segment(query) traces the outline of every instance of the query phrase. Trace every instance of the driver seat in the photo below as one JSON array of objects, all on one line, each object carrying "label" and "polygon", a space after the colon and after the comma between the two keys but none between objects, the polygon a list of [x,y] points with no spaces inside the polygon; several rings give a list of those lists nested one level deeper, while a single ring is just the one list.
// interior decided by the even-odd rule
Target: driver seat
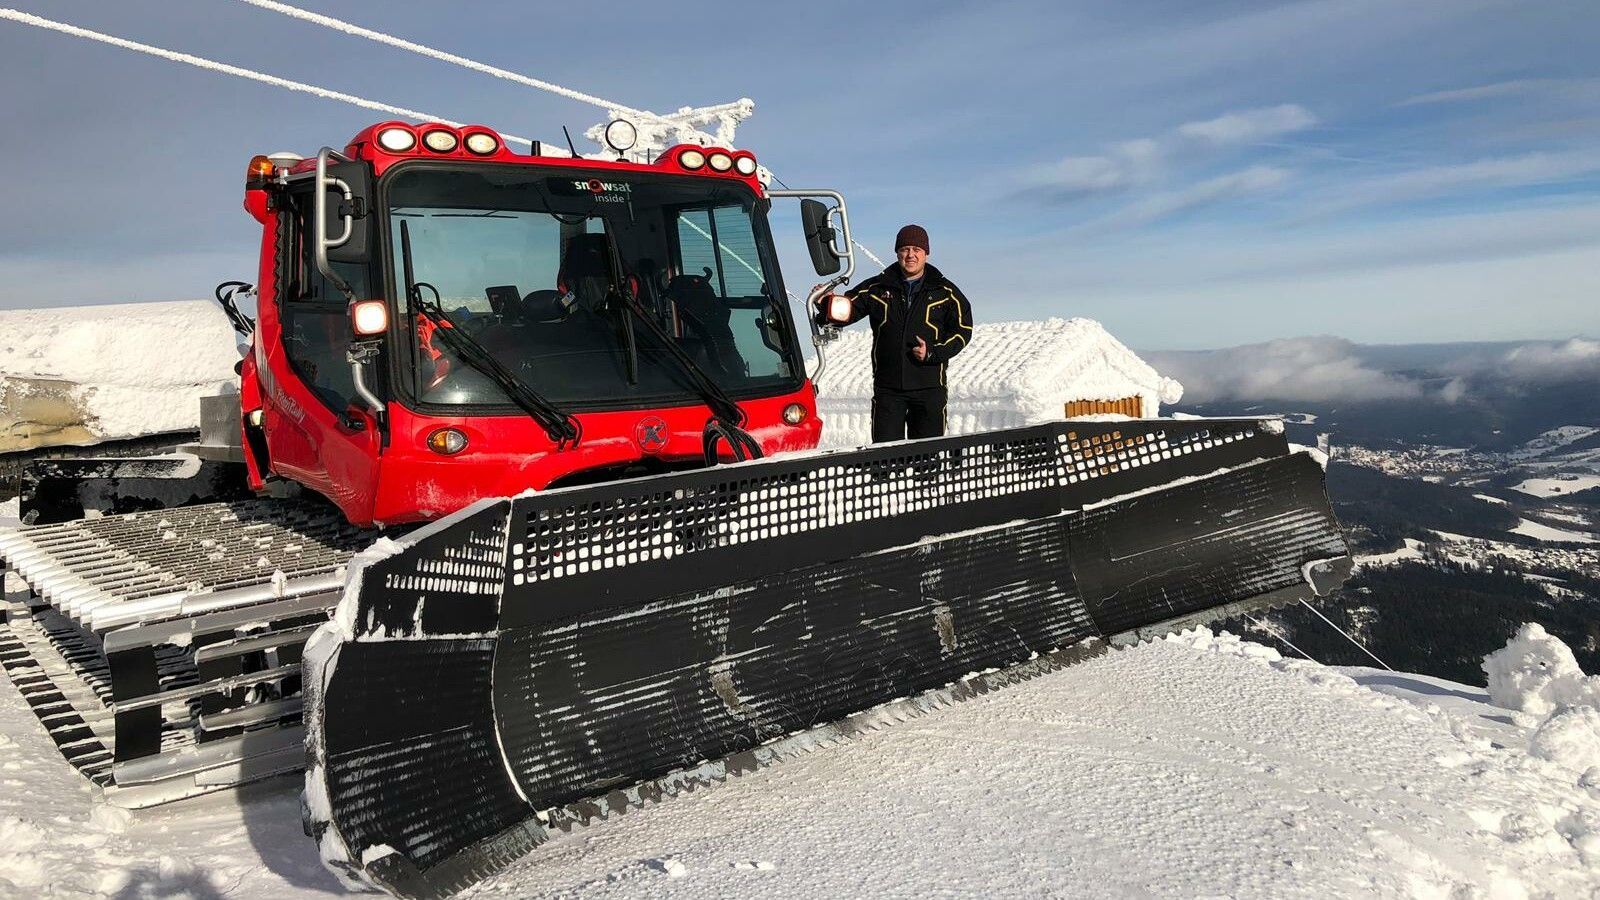
[{"label": "driver seat", "polygon": [[576,234],[568,240],[558,274],[558,286],[572,295],[572,308],[598,312],[604,310],[607,297],[613,285],[612,255],[607,235],[603,234]]}]

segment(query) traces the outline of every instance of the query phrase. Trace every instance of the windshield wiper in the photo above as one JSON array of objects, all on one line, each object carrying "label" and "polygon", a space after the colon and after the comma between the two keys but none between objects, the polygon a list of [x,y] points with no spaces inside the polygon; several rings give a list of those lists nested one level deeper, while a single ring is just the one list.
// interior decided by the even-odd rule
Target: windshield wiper
[{"label": "windshield wiper", "polygon": [[[741,461],[764,456],[758,442],[742,428],[746,420],[744,412],[710,375],[683,350],[666,330],[643,308],[638,299],[627,287],[614,238],[607,230],[611,246],[612,292],[620,297],[627,310],[646,327],[689,377],[698,394],[713,414],[703,433],[703,449],[708,466],[717,463],[717,442],[726,441],[735,459]],[[632,346],[632,328],[627,329],[631,353],[637,353]]]},{"label": "windshield wiper", "polygon": [[528,385],[512,370],[503,365],[480,343],[454,322],[437,301],[424,302],[414,277],[408,222],[401,221],[401,250],[406,293],[413,307],[436,326],[433,334],[441,339],[453,354],[495,382],[508,397],[535,420],[559,449],[575,446],[581,436],[581,425],[575,417],[563,411]]}]

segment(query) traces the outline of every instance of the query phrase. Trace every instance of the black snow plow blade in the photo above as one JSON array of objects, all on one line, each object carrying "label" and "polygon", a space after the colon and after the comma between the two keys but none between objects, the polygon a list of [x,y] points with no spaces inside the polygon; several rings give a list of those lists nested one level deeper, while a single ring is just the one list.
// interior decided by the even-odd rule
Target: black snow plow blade
[{"label": "black snow plow blade", "polygon": [[753,758],[792,735],[910,695],[949,688],[1066,648],[1148,634],[1332,591],[1347,577],[1351,563],[1324,492],[1322,467],[1310,452],[1291,452],[1276,422],[1248,420],[1067,423],[786,459],[486,502],[360,557],[335,619],[307,643],[307,825],[330,865],[402,896],[446,896],[504,867],[545,839],[549,826],[668,793],[665,777],[734,757]]}]

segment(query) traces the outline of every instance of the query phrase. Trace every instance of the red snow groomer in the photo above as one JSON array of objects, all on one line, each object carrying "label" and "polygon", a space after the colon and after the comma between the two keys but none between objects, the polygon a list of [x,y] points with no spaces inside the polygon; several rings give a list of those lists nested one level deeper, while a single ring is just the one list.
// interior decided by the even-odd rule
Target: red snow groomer
[{"label": "red snow groomer", "polygon": [[252,488],[274,475],[289,478],[334,501],[353,524],[395,524],[439,517],[484,497],[668,471],[815,447],[821,430],[765,218],[769,197],[750,153],[679,145],[648,165],[513,153],[488,129],[386,123],[361,131],[345,149],[283,167],[262,156],[254,162],[244,205],[263,225],[257,336],[241,372],[246,456]]},{"label": "red snow groomer", "polygon": [[[306,825],[333,868],[406,896],[446,895],[504,866],[559,830],[1124,644],[1201,622],[1333,591],[1351,570],[1314,451],[1292,449],[1275,419],[1060,421],[995,432],[809,454],[821,429],[766,219],[771,200],[796,195],[819,285],[804,307],[852,275],[844,200],[831,191],[771,191],[748,152],[678,146],[646,164],[511,153],[488,128],[382,123],[308,160],[259,157],[251,164],[245,207],[264,226],[256,322],[218,292],[248,348],[238,397],[210,400],[203,417],[222,438],[164,458],[56,463],[31,483],[114,514],[0,532],[0,556],[30,587],[10,602],[0,658],[71,761],[121,803],[151,804],[306,765]],[[216,486],[260,496],[196,504]]]}]

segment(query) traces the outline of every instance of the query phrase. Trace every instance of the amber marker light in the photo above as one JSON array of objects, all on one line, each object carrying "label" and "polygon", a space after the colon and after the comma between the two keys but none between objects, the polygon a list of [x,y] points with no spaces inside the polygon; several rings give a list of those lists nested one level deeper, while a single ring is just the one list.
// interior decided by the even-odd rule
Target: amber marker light
[{"label": "amber marker light", "polygon": [[446,456],[456,455],[466,449],[468,441],[466,435],[458,429],[452,428],[440,428],[430,433],[427,437],[426,442],[429,448],[436,453]]},{"label": "amber marker light", "polygon": [[252,157],[247,170],[247,185],[253,187],[263,186],[272,180],[276,171],[276,167],[269,157],[262,155]]}]

